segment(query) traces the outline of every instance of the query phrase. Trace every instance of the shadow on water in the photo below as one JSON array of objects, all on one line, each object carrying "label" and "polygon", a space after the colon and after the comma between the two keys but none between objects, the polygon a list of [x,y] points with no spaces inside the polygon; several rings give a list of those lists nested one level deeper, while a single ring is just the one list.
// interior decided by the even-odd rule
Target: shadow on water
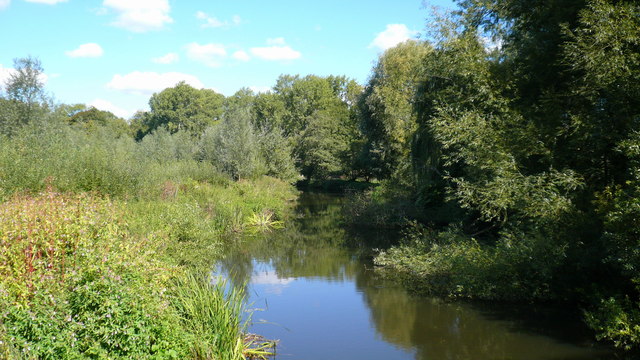
[{"label": "shadow on water", "polygon": [[427,360],[452,359],[531,359],[564,360],[624,359],[606,348],[595,345],[590,339],[591,335],[573,312],[562,309],[530,305],[469,304],[415,296],[394,284],[377,276],[372,269],[370,248],[385,246],[394,241],[395,234],[342,227],[341,206],[342,198],[323,194],[304,194],[297,205],[295,219],[290,221],[286,229],[262,236],[237,240],[228,252],[229,256],[218,263],[216,272],[229,277],[236,286],[246,286],[253,307],[261,309],[253,314],[252,331],[279,341],[277,359],[414,359]]}]

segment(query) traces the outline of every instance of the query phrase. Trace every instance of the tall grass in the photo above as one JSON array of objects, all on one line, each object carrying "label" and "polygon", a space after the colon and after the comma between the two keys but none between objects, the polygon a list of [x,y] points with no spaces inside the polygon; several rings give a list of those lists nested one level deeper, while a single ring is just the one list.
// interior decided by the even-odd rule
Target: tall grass
[{"label": "tall grass", "polygon": [[188,180],[217,182],[224,177],[209,164],[197,161],[189,157],[187,148],[195,146],[188,137],[178,136],[172,140],[175,144],[168,149],[161,149],[168,141],[150,140],[139,143],[128,137],[119,137],[105,129],[99,128],[89,133],[67,126],[52,125],[48,126],[26,126],[11,138],[0,138],[0,196],[5,197],[17,191],[41,191],[49,184],[61,191],[97,191],[104,194],[129,197],[157,197],[163,183],[167,181],[178,183]]},{"label": "tall grass", "polygon": [[11,137],[0,137],[0,359],[27,359],[131,358],[140,359],[239,359],[267,354],[265,350],[256,350],[254,341],[244,337],[241,321],[243,294],[225,292],[222,285],[213,285],[190,273],[206,273],[221,253],[224,234],[245,230],[253,214],[271,214],[273,221],[280,221],[287,208],[287,201],[296,195],[289,184],[272,178],[260,178],[235,182],[209,165],[193,159],[193,140],[187,136],[173,136],[161,132],[140,143],[99,129],[89,133],[65,126],[44,124],[37,127],[25,127]]},{"label": "tall grass", "polygon": [[229,360],[242,358],[244,349],[242,334],[244,327],[241,319],[243,307],[244,295],[242,291],[227,285],[225,281],[219,279],[214,283],[206,276],[190,274],[186,276],[176,279],[176,285],[172,294],[172,302],[181,318],[185,327],[194,337],[190,345],[192,358],[197,359],[212,359]]}]

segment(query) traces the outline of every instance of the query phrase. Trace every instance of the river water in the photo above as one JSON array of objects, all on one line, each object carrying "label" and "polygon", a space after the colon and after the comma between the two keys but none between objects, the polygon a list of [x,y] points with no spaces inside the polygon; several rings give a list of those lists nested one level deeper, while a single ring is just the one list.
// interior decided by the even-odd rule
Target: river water
[{"label": "river water", "polygon": [[513,306],[452,302],[412,295],[397,284],[380,278],[373,270],[371,247],[384,246],[393,235],[349,228],[342,226],[340,209],[342,198],[324,194],[303,194],[297,204],[295,218],[289,221],[287,228],[265,235],[236,240],[227,257],[217,264],[215,272],[228,278],[237,286],[246,286],[250,308],[254,309],[249,331],[278,341],[276,359],[333,359],[385,359],[454,360],[458,359],[497,360],[507,359],[566,360],[620,359],[608,349],[592,343],[591,336],[576,314],[566,310],[527,305]]}]

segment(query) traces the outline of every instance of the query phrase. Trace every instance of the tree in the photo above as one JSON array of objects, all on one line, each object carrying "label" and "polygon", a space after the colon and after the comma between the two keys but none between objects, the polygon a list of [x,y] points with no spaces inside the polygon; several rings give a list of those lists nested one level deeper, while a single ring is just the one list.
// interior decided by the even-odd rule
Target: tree
[{"label": "tree", "polygon": [[[353,162],[351,158],[352,152],[351,144],[355,143],[359,134],[356,116],[355,100],[361,92],[361,87],[354,81],[345,77],[322,77],[311,75],[301,78],[300,76],[282,75],[274,87],[274,92],[281,100],[269,99],[271,108],[260,107],[272,111],[274,123],[280,123],[284,134],[293,145],[294,157],[301,173],[309,178],[315,176],[322,178],[349,174]],[[331,147],[325,147],[327,142],[332,143]],[[270,119],[263,115],[260,119]],[[324,135],[331,138],[323,139]],[[284,109],[279,106],[282,102]]]},{"label": "tree", "polygon": [[250,109],[242,108],[231,113],[227,113],[222,123],[207,128],[200,140],[200,156],[202,160],[210,162],[219,170],[227,174],[235,180],[255,177],[266,173],[263,157],[261,157],[260,148],[256,134],[251,124]]},{"label": "tree", "polygon": [[308,125],[301,133],[295,151],[297,157],[299,169],[306,179],[326,179],[333,175],[339,174],[343,172],[343,164],[341,160],[341,154],[348,150],[349,142],[344,139],[340,132],[339,118],[335,117],[331,113],[319,111],[310,116],[306,121]]},{"label": "tree", "polygon": [[150,110],[149,116],[144,119],[147,125],[148,131],[152,131],[162,126],[167,128],[172,133],[182,130],[187,131],[195,135],[201,134],[206,128],[220,120],[222,116],[224,96],[209,89],[196,89],[184,82],[180,82],[174,87],[165,89],[162,92],[153,94],[149,101]]},{"label": "tree", "polygon": [[131,130],[128,123],[124,119],[120,118],[108,111],[99,110],[94,107],[89,107],[76,112],[67,119],[68,123],[82,128],[87,131],[94,131],[99,127],[104,127],[108,129],[118,136],[126,135],[130,136]]},{"label": "tree", "polygon": [[[375,169],[374,174],[381,179],[390,176],[399,169],[408,170],[413,135],[417,128],[416,114],[414,110],[414,98],[419,85],[423,79],[423,67],[424,59],[431,50],[429,45],[423,42],[409,40],[390,49],[380,56],[362,96],[359,104],[361,116],[361,128],[366,140],[364,146],[365,156],[368,160],[368,167]],[[406,173],[405,176],[399,175],[396,180],[407,179]]]},{"label": "tree", "polygon": [[42,79],[44,70],[39,59],[30,57],[14,59],[14,70],[9,76],[5,83],[5,95],[4,99],[0,99],[2,102],[2,111],[0,114],[0,123],[2,128],[2,132],[9,133],[15,131],[18,127],[31,122],[43,116],[46,112],[49,106],[47,97],[44,90],[44,83]]}]

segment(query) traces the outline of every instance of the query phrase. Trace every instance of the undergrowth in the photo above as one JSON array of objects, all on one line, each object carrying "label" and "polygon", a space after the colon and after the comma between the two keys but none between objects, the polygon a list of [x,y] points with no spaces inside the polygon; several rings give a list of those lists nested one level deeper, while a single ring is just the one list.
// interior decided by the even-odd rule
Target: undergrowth
[{"label": "undergrowth", "polygon": [[[220,253],[222,235],[233,230],[234,213],[239,212],[241,226],[255,213],[271,211],[281,217],[286,199],[294,195],[288,186],[271,179],[262,179],[253,184],[228,183],[222,186],[193,182],[180,187],[169,199],[131,200],[114,199],[95,193],[60,193],[50,189],[37,194],[14,194],[0,206],[0,358],[27,359],[133,358],[138,359],[239,359],[251,355],[250,344],[245,339],[240,318],[244,294],[229,294],[223,286],[210,286],[203,277],[196,278],[188,274],[205,272]],[[189,306],[203,307],[214,303],[219,305],[209,310],[206,317],[185,312]]]}]

